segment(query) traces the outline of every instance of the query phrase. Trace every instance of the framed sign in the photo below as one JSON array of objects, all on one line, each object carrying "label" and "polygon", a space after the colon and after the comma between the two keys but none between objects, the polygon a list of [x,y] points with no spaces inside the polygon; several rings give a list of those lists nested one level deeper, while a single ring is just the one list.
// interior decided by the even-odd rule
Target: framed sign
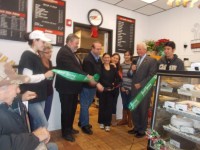
[{"label": "framed sign", "polygon": [[32,29],[35,30],[39,30],[44,31],[46,36],[52,40],[52,44],[58,46],[63,46],[65,39],[64,41],[65,25],[65,1],[59,0],[34,0],[33,8],[33,12]]},{"label": "framed sign", "polygon": [[135,36],[134,38],[135,34],[135,19],[133,19],[125,17],[118,15],[117,16],[117,20],[116,37],[116,52],[123,53],[128,50],[132,51],[133,53],[134,51],[134,42]]},{"label": "framed sign", "polygon": [[20,41],[25,41],[24,38],[24,34],[26,33],[27,27],[27,0],[0,0],[0,39],[4,39]]}]

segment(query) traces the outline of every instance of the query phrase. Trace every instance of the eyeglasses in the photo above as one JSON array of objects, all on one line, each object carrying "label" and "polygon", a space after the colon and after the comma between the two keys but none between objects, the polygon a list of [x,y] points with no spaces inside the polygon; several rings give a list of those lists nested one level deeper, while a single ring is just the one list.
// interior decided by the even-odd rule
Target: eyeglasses
[{"label": "eyeglasses", "polygon": [[47,54],[51,54],[52,52],[53,51],[48,51],[46,52],[42,51],[42,53]]}]

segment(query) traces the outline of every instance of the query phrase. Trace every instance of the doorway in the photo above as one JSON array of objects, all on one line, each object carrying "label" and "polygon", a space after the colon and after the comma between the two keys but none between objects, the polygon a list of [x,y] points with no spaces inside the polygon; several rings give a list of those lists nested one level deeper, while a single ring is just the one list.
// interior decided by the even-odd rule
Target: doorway
[{"label": "doorway", "polygon": [[100,41],[102,43],[102,47],[103,49],[101,55],[106,52],[110,54],[112,54],[112,35],[113,31],[109,29],[101,28],[98,29],[98,37],[96,38],[91,37],[91,27],[90,25],[82,24],[74,22],[74,32],[80,39],[80,43],[78,51],[77,49],[77,54],[82,61],[86,55],[90,52],[92,43],[95,41]]}]

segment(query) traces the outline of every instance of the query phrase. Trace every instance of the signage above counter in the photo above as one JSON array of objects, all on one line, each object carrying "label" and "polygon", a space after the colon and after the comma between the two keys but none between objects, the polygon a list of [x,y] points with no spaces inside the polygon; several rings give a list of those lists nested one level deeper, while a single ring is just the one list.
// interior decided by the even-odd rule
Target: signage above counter
[{"label": "signage above counter", "polygon": [[65,1],[59,0],[60,1],[54,0],[34,0],[32,27],[33,30],[40,30],[45,32],[46,36],[52,40],[52,44],[58,46],[62,46],[64,43],[65,23]]},{"label": "signage above counter", "polygon": [[129,50],[133,52],[134,52],[134,47],[135,25],[135,19],[133,19],[117,15],[117,21],[116,38],[116,52],[124,53],[125,51]]}]

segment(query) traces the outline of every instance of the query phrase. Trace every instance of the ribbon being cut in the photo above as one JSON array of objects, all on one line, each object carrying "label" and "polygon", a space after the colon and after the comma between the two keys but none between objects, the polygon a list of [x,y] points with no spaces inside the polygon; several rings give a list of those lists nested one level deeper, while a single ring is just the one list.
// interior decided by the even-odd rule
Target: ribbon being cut
[{"label": "ribbon being cut", "polygon": [[98,81],[100,77],[99,74],[95,74],[93,77],[93,79],[89,79],[87,76],[80,74],[68,71],[63,70],[53,69],[52,71],[57,74],[68,80],[78,82],[90,82],[92,80]]},{"label": "ribbon being cut", "polygon": [[133,111],[141,102],[145,96],[149,91],[154,84],[157,78],[157,75],[154,75],[150,80],[145,86],[137,95],[134,99],[130,102],[128,107],[130,111]]}]

